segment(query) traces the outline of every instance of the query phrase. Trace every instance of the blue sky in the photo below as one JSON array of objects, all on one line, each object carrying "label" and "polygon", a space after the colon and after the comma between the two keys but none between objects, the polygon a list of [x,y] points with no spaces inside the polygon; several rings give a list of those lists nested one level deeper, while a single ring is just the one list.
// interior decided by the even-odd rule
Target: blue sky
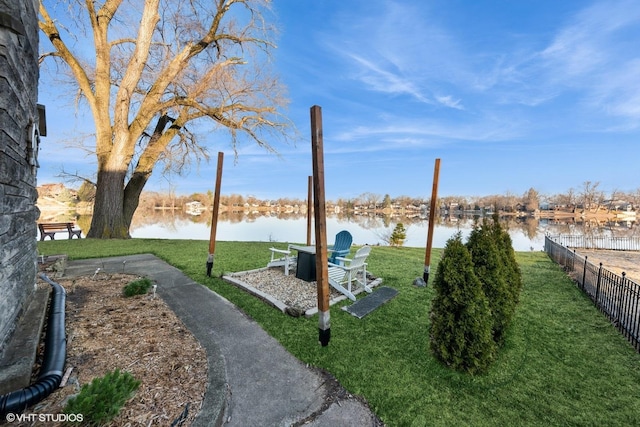
[{"label": "blue sky", "polygon": [[[548,195],[580,187],[584,181],[600,182],[601,191],[633,191],[640,187],[640,9],[635,0],[583,1],[367,0],[275,0],[274,9],[280,33],[273,62],[288,90],[290,104],[286,114],[295,124],[301,137],[294,145],[274,145],[281,156],[271,155],[256,147],[242,145],[235,163],[231,148],[218,138],[205,139],[212,161],[192,167],[189,175],[167,179],[156,172],[146,189],[190,194],[214,189],[217,151],[225,151],[222,192],[273,198],[283,196],[306,198],[307,178],[312,172],[310,132],[310,106],[322,106],[325,164],[325,186],[327,199],[347,198],[366,193],[430,197],[435,158],[441,158],[439,194],[472,196],[511,192],[519,196],[532,187]],[[64,147],[64,141],[91,130],[86,127],[92,118],[82,111],[76,115],[44,72],[41,77],[40,102],[47,106],[48,136],[43,139],[40,160],[39,183],[54,182],[60,170],[85,173],[94,159]]]}]

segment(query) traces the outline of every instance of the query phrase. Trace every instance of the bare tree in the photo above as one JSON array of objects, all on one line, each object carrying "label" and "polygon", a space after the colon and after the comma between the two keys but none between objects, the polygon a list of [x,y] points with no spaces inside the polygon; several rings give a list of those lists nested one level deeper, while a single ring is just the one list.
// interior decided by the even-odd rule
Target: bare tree
[{"label": "bare tree", "polygon": [[640,187],[629,193],[628,197],[632,204],[634,210],[638,210],[640,206]]},{"label": "bare tree", "polygon": [[594,207],[598,208],[603,198],[603,193],[598,190],[599,182],[594,183],[590,181],[585,181],[579,195],[580,195],[583,205],[584,210],[588,211]]},{"label": "bare tree", "polygon": [[550,199],[556,205],[556,209],[561,206],[571,210],[571,211],[575,210],[576,200],[576,190],[573,188],[569,188],[566,193],[562,193],[553,195]]},{"label": "bare tree", "polygon": [[607,211],[610,212],[617,209],[618,207],[619,206],[615,204],[619,201],[618,198],[620,197],[622,193],[618,189],[614,189],[611,193],[607,206]]},{"label": "bare tree", "polygon": [[509,191],[507,191],[505,195],[502,198],[503,202],[503,210],[509,212],[514,212],[516,207],[518,197]]},{"label": "bare tree", "polygon": [[364,201],[367,205],[367,207],[374,210],[378,208],[377,207],[381,199],[381,195],[370,192],[367,192],[360,195],[359,198]]},{"label": "bare tree", "polygon": [[[279,112],[286,102],[280,82],[269,73],[269,54],[273,47],[274,30],[264,18],[271,0],[154,0],[134,1],[112,0],[60,0],[52,6],[40,0],[40,28],[50,41],[53,51],[42,54],[41,61],[50,56],[64,67],[81,100],[87,104],[94,118],[97,173],[94,213],[88,237],[103,238],[127,238],[132,217],[138,205],[140,194],[155,168],[161,163],[168,172],[180,172],[191,158],[207,158],[207,148],[199,142],[194,130],[207,123],[216,130],[227,129],[232,147],[246,139],[274,152],[268,141],[270,137],[288,139],[289,122]],[[87,43],[78,43],[86,31],[92,34]],[[66,19],[58,19],[52,12],[69,14]],[[58,22],[70,22],[76,27],[64,27]],[[83,28],[81,22],[87,22],[90,27]]]},{"label": "bare tree", "polygon": [[[410,196],[402,195],[392,199],[392,203],[394,203],[399,205],[404,209],[406,209],[409,205],[413,203],[413,201]],[[420,203],[416,204],[419,205],[419,204]]]},{"label": "bare tree", "polygon": [[532,187],[523,195],[523,203],[527,212],[532,212],[536,210],[539,209],[540,199],[540,195],[538,191]]}]

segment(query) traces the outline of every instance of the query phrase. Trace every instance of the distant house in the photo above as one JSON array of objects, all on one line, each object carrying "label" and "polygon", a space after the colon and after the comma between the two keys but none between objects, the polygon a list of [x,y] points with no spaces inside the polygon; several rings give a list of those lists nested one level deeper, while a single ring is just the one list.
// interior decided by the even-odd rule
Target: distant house
[{"label": "distant house", "polygon": [[206,208],[201,202],[197,201],[190,201],[192,202],[185,203],[185,209],[186,213],[192,215],[196,216],[202,214],[202,212],[206,211]]},{"label": "distant house", "polygon": [[63,183],[49,183],[47,184],[43,184],[37,188],[39,197],[56,197],[63,193],[66,189]]},{"label": "distant house", "polygon": [[30,303],[34,295],[37,269],[36,224],[39,214],[37,207],[36,174],[38,163],[37,159],[40,131],[44,129],[37,106],[38,64],[38,27],[37,22],[38,0],[25,0],[18,2],[2,2],[0,25],[0,130],[0,213],[0,328],[0,350],[4,347],[15,328],[17,319]]},{"label": "distant house", "polygon": [[606,200],[602,202],[602,207],[611,210],[620,211],[624,211],[629,212],[633,210],[633,206],[630,202],[623,200]]}]

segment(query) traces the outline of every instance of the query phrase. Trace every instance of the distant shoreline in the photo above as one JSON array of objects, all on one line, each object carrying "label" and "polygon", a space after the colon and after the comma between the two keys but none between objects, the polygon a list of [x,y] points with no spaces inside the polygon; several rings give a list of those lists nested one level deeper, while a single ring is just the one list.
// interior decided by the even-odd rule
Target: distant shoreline
[{"label": "distant shoreline", "polygon": [[[614,200],[590,204],[593,208],[584,210],[579,203],[549,205],[550,209],[539,209],[539,200],[530,203],[525,200],[511,197],[507,203],[506,199],[499,203],[496,197],[483,201],[469,202],[447,197],[439,197],[440,206],[438,210],[440,216],[457,217],[463,215],[483,217],[493,216],[495,207],[500,217],[585,221],[593,220],[602,221],[636,221],[636,207],[624,201]],[[327,214],[365,216],[421,218],[428,216],[429,206],[426,201],[407,197],[390,198],[365,193],[354,200],[326,201]],[[305,215],[308,208],[306,200],[292,199],[260,200],[252,196],[229,195],[220,198],[220,212],[225,212],[230,215],[252,214],[291,215]],[[67,188],[62,184],[45,184],[38,187],[39,197],[35,205],[41,210],[42,219],[60,214],[72,213],[90,216],[93,212],[93,203],[85,193],[82,199],[76,190]],[[137,211],[149,213],[159,211],[183,211],[191,215],[198,215],[212,210],[213,200],[211,194],[196,194],[186,197],[153,193],[144,193]]]},{"label": "distant shoreline", "polygon": [[573,218],[580,219],[615,220],[613,219],[624,220],[636,220],[636,211],[617,211],[581,212],[556,211],[554,210],[545,210],[532,213],[534,217],[540,219],[568,219]]}]

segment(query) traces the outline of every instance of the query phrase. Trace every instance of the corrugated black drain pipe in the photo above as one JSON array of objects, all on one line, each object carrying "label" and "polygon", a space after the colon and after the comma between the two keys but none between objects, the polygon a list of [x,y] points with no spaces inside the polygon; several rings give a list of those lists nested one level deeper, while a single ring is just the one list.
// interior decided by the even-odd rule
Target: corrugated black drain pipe
[{"label": "corrugated black drain pipe", "polygon": [[37,381],[28,387],[0,396],[0,420],[3,420],[8,413],[21,413],[28,407],[44,399],[59,387],[63,376],[66,354],[65,313],[66,292],[62,286],[52,281],[45,275],[41,273],[40,277],[53,287],[47,323],[43,361]]}]

